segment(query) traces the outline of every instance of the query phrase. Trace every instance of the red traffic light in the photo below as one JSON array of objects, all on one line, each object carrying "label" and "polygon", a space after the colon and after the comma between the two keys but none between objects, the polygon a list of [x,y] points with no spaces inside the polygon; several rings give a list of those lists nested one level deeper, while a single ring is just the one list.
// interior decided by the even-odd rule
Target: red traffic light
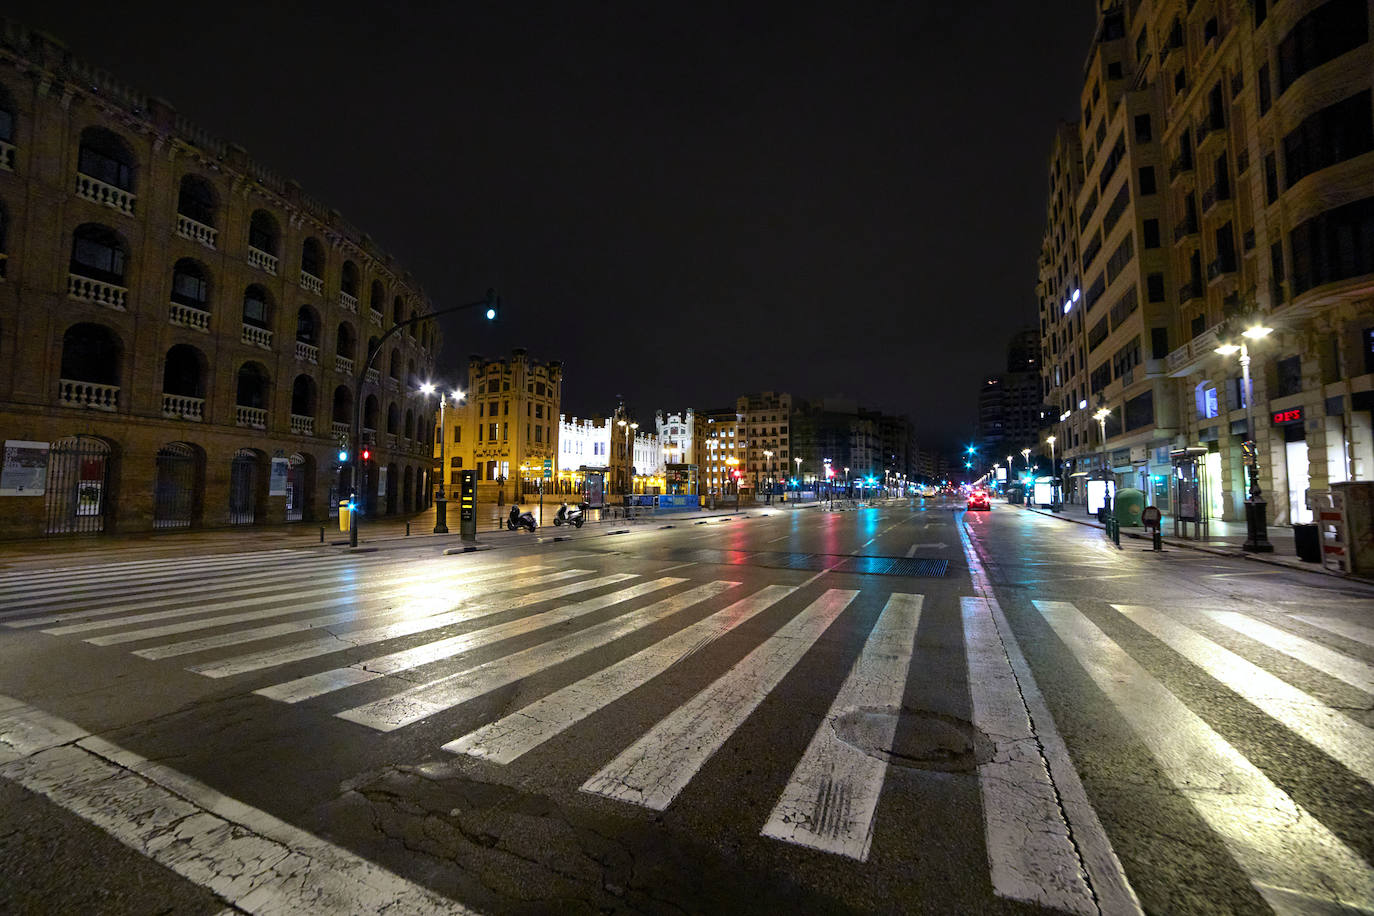
[{"label": "red traffic light", "polygon": [[369,449],[364,449],[361,454],[362,460],[366,461],[370,460],[371,455]]}]

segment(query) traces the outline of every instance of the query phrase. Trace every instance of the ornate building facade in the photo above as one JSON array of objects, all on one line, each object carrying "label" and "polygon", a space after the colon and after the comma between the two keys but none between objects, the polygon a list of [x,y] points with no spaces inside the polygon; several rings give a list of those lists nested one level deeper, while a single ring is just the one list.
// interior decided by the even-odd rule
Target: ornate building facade
[{"label": "ornate building facade", "polygon": [[6,458],[0,486],[0,521],[6,536],[168,529],[326,519],[349,484],[337,456],[361,396],[364,434],[371,443],[361,507],[374,515],[408,511],[428,504],[432,425],[417,382],[429,376],[441,339],[426,320],[393,337],[360,387],[357,376],[371,348],[390,326],[432,311],[424,292],[401,268],[335,211],[178,115],[170,106],[78,61],[53,40],[5,22],[0,43],[0,415]]}]

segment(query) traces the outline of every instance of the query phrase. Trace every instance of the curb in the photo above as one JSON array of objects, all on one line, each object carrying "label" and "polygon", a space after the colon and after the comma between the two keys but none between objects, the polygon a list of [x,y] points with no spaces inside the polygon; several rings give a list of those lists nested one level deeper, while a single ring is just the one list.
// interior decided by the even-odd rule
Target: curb
[{"label": "curb", "polygon": [[[1314,573],[1345,580],[1370,583],[1372,579],[1331,570],[1319,564],[1298,566],[1262,555],[1233,550],[1229,550],[1170,538],[1163,538],[1162,543],[1169,546],[1230,558],[1243,559],[1300,572]],[[1102,530],[1105,526],[1085,519],[1070,518],[1032,507],[1020,507],[1025,511],[1062,521]],[[1121,531],[1122,536],[1144,541],[1151,540],[1150,536],[1133,532]]]}]

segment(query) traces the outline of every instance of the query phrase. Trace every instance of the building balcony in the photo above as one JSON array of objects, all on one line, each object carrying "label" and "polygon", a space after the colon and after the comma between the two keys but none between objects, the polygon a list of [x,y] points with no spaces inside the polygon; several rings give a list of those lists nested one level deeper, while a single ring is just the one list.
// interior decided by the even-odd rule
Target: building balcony
[{"label": "building balcony", "polygon": [[1202,297],[1202,285],[1199,283],[1190,283],[1180,286],[1178,293],[1178,302],[1180,306],[1193,299],[1198,299]]},{"label": "building balcony", "polygon": [[1208,116],[1198,123],[1195,130],[1195,142],[1196,148],[1201,149],[1205,144],[1225,136],[1225,118],[1218,114],[1213,116]]},{"label": "building balcony", "polygon": [[1186,237],[1197,234],[1199,231],[1198,220],[1191,218],[1185,218],[1175,225],[1174,230],[1174,239],[1175,243],[1181,242]]},{"label": "building balcony", "polygon": [[184,238],[197,242],[212,250],[216,249],[217,235],[216,229],[182,214],[177,213],[177,233]]},{"label": "building balcony", "polygon": [[17,148],[11,143],[0,140],[0,170],[14,172],[17,155]]},{"label": "building balcony", "polygon": [[290,430],[292,434],[304,436],[313,436],[314,420],[313,416],[305,416],[292,413],[290,416]]},{"label": "building balcony", "polygon": [[1169,167],[1169,176],[1171,183],[1186,174],[1191,173],[1194,169],[1194,164],[1191,156],[1179,156],[1172,161]]},{"label": "building balcony", "polygon": [[366,370],[365,379],[368,383],[376,384],[379,379],[379,371],[375,368],[370,368]]},{"label": "building balcony", "polygon": [[126,215],[133,216],[136,197],[133,193],[78,172],[76,176],[75,190],[77,195],[95,203],[110,207]]},{"label": "building balcony", "polygon": [[388,377],[385,381],[385,387],[395,392],[399,392],[401,389],[401,384],[398,378]]},{"label": "building balcony", "polygon": [[187,327],[206,333],[210,330],[211,313],[201,309],[179,303],[173,302],[169,304],[169,322],[175,325]]},{"label": "building balcony", "polygon": [[368,313],[368,317],[371,323],[380,327],[383,319],[383,314],[375,309],[369,308]]},{"label": "building balcony", "polygon": [[267,409],[251,407],[236,404],[236,426],[264,430],[267,426]]},{"label": "building balcony", "polygon": [[68,287],[68,297],[92,303],[116,310],[125,311],[128,293],[126,288],[69,272]]},{"label": "building balcony", "polygon": [[168,393],[164,391],[162,399],[162,417],[169,419],[176,419],[194,422],[203,422],[205,403],[205,399]]},{"label": "building balcony", "polygon": [[1237,269],[1236,262],[1233,255],[1231,257],[1215,259],[1208,263],[1207,271],[1208,283],[1218,280],[1235,273]]},{"label": "building balcony", "polygon": [[268,350],[272,349],[272,334],[270,330],[244,323],[242,327],[241,339],[245,343]]},{"label": "building balcony", "polygon": [[1201,197],[1201,209],[1204,214],[1209,213],[1217,204],[1231,200],[1231,191],[1228,183],[1217,182],[1205,189]]},{"label": "building balcony", "polygon": [[335,371],[351,378],[354,370],[354,362],[352,359],[336,354],[335,365]]},{"label": "building balcony", "polygon": [[115,412],[118,407],[119,386],[96,383],[77,380],[59,379],[58,404],[65,407],[96,410],[106,412]]},{"label": "building balcony", "polygon": [[297,360],[317,365],[319,357],[319,347],[305,341],[297,340],[295,343],[295,355]]},{"label": "building balcony", "polygon": [[336,440],[342,442],[347,442],[351,434],[351,425],[347,422],[341,422],[336,420],[331,422],[331,433]]},{"label": "building balcony", "polygon": [[1240,95],[1243,89],[1244,83],[1244,74],[1238,71],[1231,76],[1230,85],[1231,94],[1233,98]]},{"label": "building balcony", "polygon": [[1243,174],[1248,170],[1250,163],[1248,150],[1240,150],[1236,156],[1236,173],[1238,176]]},{"label": "building balcony", "polygon": [[248,249],[248,255],[247,259],[249,264],[273,276],[277,276],[279,261],[277,257],[250,245]]},{"label": "building balcony", "polygon": [[398,439],[397,434],[387,433],[385,437],[385,445],[388,450],[395,451],[398,446]]},{"label": "building balcony", "polygon": [[1242,240],[1242,248],[1244,252],[1249,252],[1254,249],[1256,240],[1254,228],[1250,228],[1243,233]]},{"label": "building balcony", "polygon": [[340,306],[346,311],[350,313],[356,314],[358,309],[358,298],[354,295],[340,290],[338,299]]},{"label": "building balcony", "polygon": [[322,279],[302,269],[299,276],[299,286],[304,289],[317,295],[322,294],[323,287],[323,283]]}]

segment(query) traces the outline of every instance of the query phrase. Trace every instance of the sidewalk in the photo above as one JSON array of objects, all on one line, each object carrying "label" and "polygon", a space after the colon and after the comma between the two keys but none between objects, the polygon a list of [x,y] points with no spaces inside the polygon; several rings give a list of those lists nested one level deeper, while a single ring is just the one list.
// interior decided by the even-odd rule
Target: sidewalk
[{"label": "sidewalk", "polygon": [[[1325,568],[1322,564],[1302,561],[1296,555],[1293,529],[1285,526],[1269,526],[1266,535],[1275,550],[1271,553],[1249,553],[1241,548],[1248,534],[1244,522],[1210,521],[1206,540],[1172,536],[1173,520],[1169,515],[1162,518],[1162,541],[1165,546],[1189,549],[1225,556],[1245,558],[1263,563],[1346,578],[1364,578]],[[1105,526],[1092,517],[1086,515],[1081,505],[1066,505],[1058,512],[1030,506],[1020,507],[1027,511],[1065,521],[1101,529]],[[1121,529],[1122,537],[1151,542],[1151,532],[1143,528]]]}]

